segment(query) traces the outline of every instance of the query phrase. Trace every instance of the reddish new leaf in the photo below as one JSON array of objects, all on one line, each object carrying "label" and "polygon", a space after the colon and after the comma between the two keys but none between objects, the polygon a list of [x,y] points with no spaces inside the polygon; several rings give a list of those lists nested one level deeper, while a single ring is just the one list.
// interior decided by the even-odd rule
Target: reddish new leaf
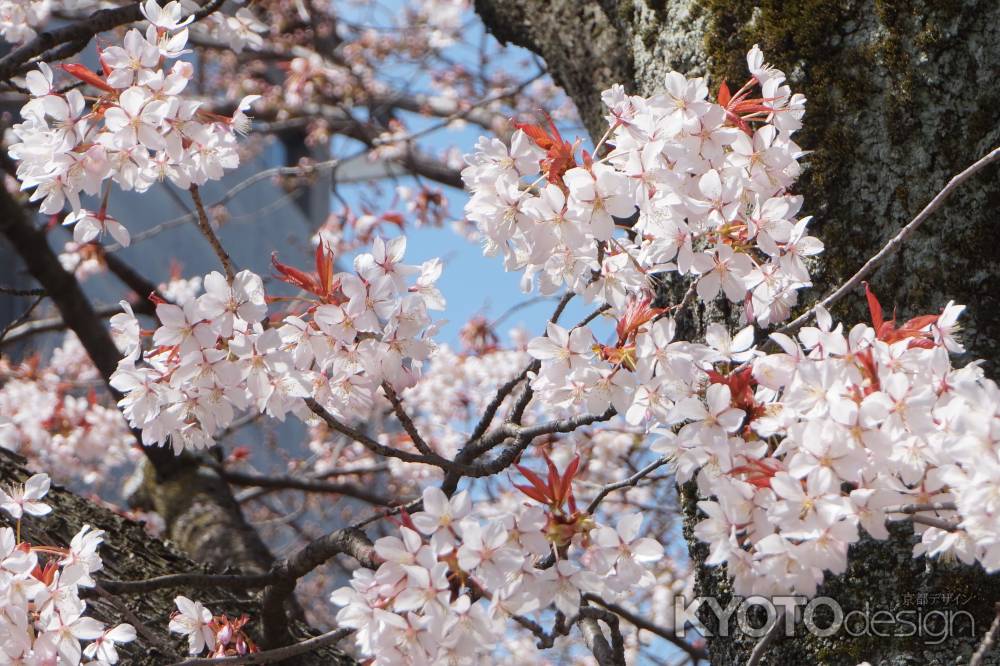
[{"label": "reddish new leaf", "polygon": [[60,64],[62,69],[79,80],[94,86],[108,93],[115,93],[115,89],[108,85],[106,81],[83,65],[75,63]]}]

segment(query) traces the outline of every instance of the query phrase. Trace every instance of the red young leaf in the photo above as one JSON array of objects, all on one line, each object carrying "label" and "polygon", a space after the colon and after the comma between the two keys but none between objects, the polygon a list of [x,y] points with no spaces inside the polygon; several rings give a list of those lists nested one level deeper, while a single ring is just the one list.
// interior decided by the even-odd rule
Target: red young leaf
[{"label": "red young leaf", "polygon": [[865,290],[873,325],[877,332],[882,328],[883,320],[883,310],[877,298],[867,282],[863,282]]},{"label": "red young leaf", "polygon": [[[572,499],[572,482],[579,468],[581,460],[580,455],[576,454],[564,471],[562,478],[562,484],[560,490],[560,497]],[[571,506],[571,510],[576,510]]]},{"label": "red young leaf", "polygon": [[318,285],[314,277],[299,269],[282,263],[277,260],[277,252],[272,252],[271,262],[274,267],[280,274],[279,279],[312,293],[318,293]]},{"label": "red young leaf", "polygon": [[726,82],[723,81],[719,89],[717,96],[717,101],[719,105],[723,107],[727,107],[731,99],[731,93]]},{"label": "red young leaf", "polygon": [[556,467],[547,454],[543,455],[547,467],[548,475],[548,486],[553,500],[561,505],[563,497],[561,493],[561,482],[562,480]]},{"label": "red young leaf", "polygon": [[518,484],[514,484],[515,487],[530,498],[543,504],[548,504],[548,499],[533,488],[525,485]]},{"label": "red young leaf", "polygon": [[63,70],[78,79],[96,87],[106,92],[114,93],[115,89],[108,85],[106,81],[83,65],[75,63],[60,64],[60,66]]},{"label": "red young leaf", "polygon": [[[521,473],[532,485],[539,493],[545,497],[549,497],[549,488],[543,480],[539,476],[529,469],[525,468],[520,465],[514,465]],[[547,504],[547,499],[538,501],[541,501]]]}]

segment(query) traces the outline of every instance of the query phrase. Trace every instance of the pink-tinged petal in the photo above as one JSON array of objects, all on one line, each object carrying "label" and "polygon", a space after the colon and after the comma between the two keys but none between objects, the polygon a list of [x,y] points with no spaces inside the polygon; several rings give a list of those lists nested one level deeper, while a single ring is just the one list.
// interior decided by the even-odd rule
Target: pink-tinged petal
[{"label": "pink-tinged petal", "polygon": [[654,539],[645,537],[637,540],[631,544],[630,548],[636,560],[642,562],[653,562],[662,559],[664,550],[662,545]]},{"label": "pink-tinged petal", "polygon": [[31,500],[38,500],[45,496],[48,492],[51,485],[51,481],[48,475],[44,473],[34,475],[27,480],[25,484],[25,498]]},{"label": "pink-tinged petal", "polygon": [[712,271],[705,273],[703,277],[697,282],[697,293],[699,298],[704,301],[710,301],[716,298],[719,292],[721,284],[721,278],[718,271]]},{"label": "pink-tinged petal", "polygon": [[106,227],[111,236],[121,245],[127,248],[130,244],[130,235],[127,229],[123,225],[116,221],[111,219],[106,219]]},{"label": "pink-tinged petal", "polygon": [[731,404],[731,392],[729,388],[726,384],[711,384],[706,391],[706,400],[709,412],[715,414],[719,414],[729,408]]},{"label": "pink-tinged petal", "polygon": [[448,498],[442,490],[435,486],[431,486],[424,489],[423,494],[423,503],[424,511],[435,516],[441,516],[449,512],[450,506]]},{"label": "pink-tinged petal", "polygon": [[618,534],[623,542],[630,543],[637,537],[642,526],[643,518],[640,513],[633,513],[623,516],[619,521],[616,528]]},{"label": "pink-tinged petal", "polygon": [[778,496],[784,499],[795,500],[801,500],[805,498],[805,494],[799,481],[793,478],[788,474],[783,472],[779,472],[773,476],[770,483],[771,487]]},{"label": "pink-tinged petal", "polygon": [[722,180],[717,170],[713,169],[705,173],[699,180],[699,187],[702,193],[710,200],[716,200],[720,198],[722,194]]},{"label": "pink-tinged petal", "polygon": [[699,421],[703,420],[708,416],[708,412],[700,400],[692,397],[684,399],[676,404],[672,416],[677,420],[686,420]]},{"label": "pink-tinged petal", "polygon": [[728,432],[734,432],[739,428],[743,421],[745,415],[744,411],[735,408],[727,410],[716,417],[720,425]]}]

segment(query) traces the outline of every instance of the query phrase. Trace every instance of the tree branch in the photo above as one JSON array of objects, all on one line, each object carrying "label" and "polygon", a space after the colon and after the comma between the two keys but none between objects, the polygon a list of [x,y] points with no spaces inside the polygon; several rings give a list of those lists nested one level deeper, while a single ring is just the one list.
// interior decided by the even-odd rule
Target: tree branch
[{"label": "tree branch", "polygon": [[785,333],[796,330],[811,318],[819,307],[827,308],[861,284],[864,279],[878,268],[885,260],[899,249],[903,244],[962,184],[982,169],[1000,159],[1000,148],[995,148],[986,155],[952,178],[942,190],[908,223],[852,276],[832,293],[791,322],[779,328],[778,332]]},{"label": "tree branch", "polygon": [[599,493],[590,503],[587,508],[588,513],[593,514],[599,505],[608,495],[616,490],[625,488],[634,487],[645,477],[660,467],[668,463],[672,458],[664,456],[651,463],[626,479],[603,486]]},{"label": "tree branch", "polygon": [[[618,617],[607,610],[585,606],[581,606],[578,622],[586,644],[591,651],[600,666],[625,666],[624,643],[620,630]],[[612,639],[610,644],[601,629],[598,620],[602,621],[608,626]]]},{"label": "tree branch", "polygon": [[287,602],[291,601],[298,580],[337,555],[346,554],[358,561],[364,567],[373,569],[377,567],[372,543],[363,532],[355,528],[345,528],[326,535],[309,543],[290,557],[276,563],[270,572],[278,582],[265,588],[261,609],[264,644],[269,647],[279,647],[289,644],[291,640],[285,608]]},{"label": "tree branch", "polygon": [[328,482],[318,480],[302,479],[289,476],[266,476],[249,474],[222,469],[218,469],[220,476],[230,484],[261,488],[299,490],[314,493],[330,493],[354,498],[378,506],[392,506],[396,504],[395,500],[383,496],[353,484]]},{"label": "tree branch", "polygon": [[388,382],[383,382],[382,387],[393,408],[394,413],[407,434],[409,435],[415,447],[423,454],[429,456],[436,455],[420,434],[412,420],[405,410],[398,396],[392,387]]},{"label": "tree branch", "polygon": [[617,604],[608,602],[596,595],[588,593],[583,596],[588,601],[597,604],[618,615],[639,629],[648,631],[670,642],[687,653],[694,662],[708,659],[708,654],[704,649],[695,646],[677,637],[672,631],[657,625]]},{"label": "tree branch", "polygon": [[785,610],[783,606],[777,613],[773,624],[768,631],[757,643],[754,647],[747,662],[746,666],[757,666],[760,662],[768,648],[777,638],[781,632]]},{"label": "tree branch", "polygon": [[979,646],[968,662],[968,666],[980,666],[986,655],[993,647],[996,642],[998,634],[1000,631],[1000,603],[996,603],[996,616]]},{"label": "tree branch", "polygon": [[298,643],[275,649],[237,657],[207,658],[194,658],[175,663],[173,666],[230,666],[256,664],[269,664],[284,661],[290,658],[308,653],[323,647],[336,644],[351,634],[355,630],[344,628],[330,631],[321,635]]},{"label": "tree branch", "polygon": [[[41,32],[34,39],[15,49],[0,59],[0,80],[6,80],[18,73],[22,65],[37,56],[44,55],[50,59],[72,55],[84,48],[91,38],[97,34],[130,23],[143,19],[139,2],[121,7],[98,10],[89,16],[57,29]],[[192,15],[198,21],[221,8],[225,0],[211,0]],[[70,53],[58,49],[63,45],[71,46]]]},{"label": "tree branch", "polygon": [[243,590],[263,587],[277,579],[272,573],[243,575],[233,574],[204,574],[180,573],[160,576],[142,580],[98,580],[99,584],[108,592],[112,594],[141,594],[161,589],[190,586],[205,587],[213,587],[236,590]]},{"label": "tree branch", "polygon": [[228,282],[231,284],[235,278],[236,271],[231,258],[222,246],[221,242],[212,228],[209,220],[197,186],[192,183],[189,190],[197,211],[196,222],[202,234],[207,240],[223,266]]},{"label": "tree branch", "polygon": [[325,421],[330,428],[356,441],[374,453],[385,457],[396,458],[406,462],[429,464],[447,469],[452,466],[449,461],[436,454],[427,455],[417,454],[383,445],[361,432],[341,422],[311,397],[304,400],[308,407],[318,416]]}]

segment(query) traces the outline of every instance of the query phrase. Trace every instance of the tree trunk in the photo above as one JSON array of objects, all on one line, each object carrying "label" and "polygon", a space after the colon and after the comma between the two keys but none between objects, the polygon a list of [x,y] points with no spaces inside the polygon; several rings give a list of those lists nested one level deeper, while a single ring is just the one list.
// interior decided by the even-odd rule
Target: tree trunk
[{"label": "tree trunk", "polygon": [[[808,96],[805,126],[796,139],[810,154],[796,190],[805,196],[804,214],[815,214],[812,232],[826,242],[826,251],[814,270],[815,288],[805,299],[819,297],[851,275],[929,201],[954,175],[1000,143],[1000,91],[994,79],[1000,68],[1000,4],[992,0],[815,0],[744,2],[731,0],[476,0],[476,9],[499,40],[523,46],[544,57],[554,78],[572,96],[593,139],[606,130],[599,92],[617,82],[642,95],[657,91],[668,70],[707,76],[714,91],[724,79],[738,87],[748,78],[744,54],[758,42],[768,61],[786,72],[793,89]],[[1000,600],[1000,581],[978,568],[912,558],[913,530],[899,524],[888,542],[863,541],[852,548],[848,573],[829,580],[820,593],[836,598],[845,608],[969,611],[975,619],[975,638],[961,625],[957,635],[935,646],[914,638],[854,638],[842,632],[828,638],[778,639],[767,651],[764,664],[855,664],[864,660],[884,665],[965,663],[996,615],[992,604]],[[1000,297],[990,282],[1000,267],[1000,245],[994,239],[1000,203],[998,168],[994,165],[965,186],[870,280],[888,311],[897,306],[901,317],[937,311],[950,299],[970,305],[963,324],[970,358],[984,358],[992,375],[1000,358]],[[707,553],[689,533],[697,511],[690,491],[684,492],[689,550],[699,572],[698,594],[728,595],[726,571],[701,566]],[[725,665],[746,663],[756,639],[713,637],[708,640],[713,663]],[[861,293],[842,302],[835,314],[855,322],[868,319]],[[994,654],[985,663],[1000,663]]]},{"label": "tree trunk", "polygon": [[[266,571],[273,562],[273,557],[257,533],[246,521],[228,486],[213,472],[200,469],[200,462],[191,455],[176,456],[169,446],[142,446],[148,465],[142,496],[147,508],[154,509],[164,518],[168,535],[190,556],[198,561],[219,567],[234,566],[257,572]],[[56,306],[63,320],[78,338],[106,384],[117,367],[120,355],[103,321],[95,315],[93,308],[75,277],[64,269],[49,244],[45,230],[36,227],[26,211],[5,188],[0,188],[0,232],[23,260],[28,270]],[[116,399],[121,396],[109,385],[109,390]],[[141,433],[133,431],[137,441],[141,446]]]}]

